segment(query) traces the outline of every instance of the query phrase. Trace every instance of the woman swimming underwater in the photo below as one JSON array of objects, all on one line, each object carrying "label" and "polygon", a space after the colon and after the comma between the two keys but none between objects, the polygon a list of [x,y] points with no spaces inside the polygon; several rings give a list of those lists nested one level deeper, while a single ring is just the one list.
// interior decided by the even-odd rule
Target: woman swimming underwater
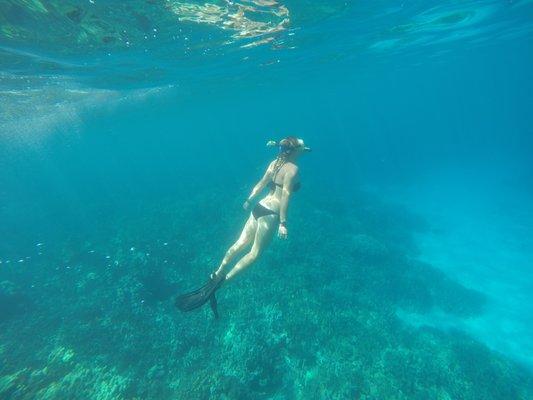
[{"label": "woman swimming underwater", "polygon": [[[212,273],[209,281],[202,287],[192,292],[177,297],[176,306],[183,311],[191,311],[202,306],[209,300],[215,317],[218,318],[218,314],[215,293],[223,283],[232,279],[238,274],[254,263],[268,245],[276,229],[280,238],[286,239],[288,234],[287,225],[287,213],[290,196],[299,189],[300,185],[297,162],[301,154],[310,150],[301,139],[290,136],[278,142],[271,141],[266,144],[270,146],[279,146],[279,154],[269,165],[263,177],[254,187],[250,195],[244,203],[243,207],[246,211],[252,207],[252,202],[268,185],[269,193],[254,206],[239,238],[227,251],[218,269]],[[226,266],[232,262],[239,253],[247,247],[251,247],[249,251],[237,261],[233,268],[226,272]]]}]

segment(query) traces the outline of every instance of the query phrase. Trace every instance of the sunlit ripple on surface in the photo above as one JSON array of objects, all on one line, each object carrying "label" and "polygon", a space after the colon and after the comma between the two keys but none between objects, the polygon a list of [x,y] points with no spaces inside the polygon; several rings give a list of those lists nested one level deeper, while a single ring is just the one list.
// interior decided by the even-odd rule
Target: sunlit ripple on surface
[{"label": "sunlit ripple on surface", "polygon": [[435,51],[439,51],[437,46],[449,43],[462,44],[467,45],[488,43],[511,34],[518,34],[517,30],[524,36],[531,32],[532,27],[530,21],[525,23],[521,19],[523,13],[529,13],[533,16],[533,10],[529,1],[525,1],[520,4],[507,4],[497,1],[490,1],[482,2],[476,1],[458,2],[452,1],[417,9],[413,9],[401,19],[401,23],[397,23],[382,31],[369,43],[368,47],[371,51],[388,52],[395,52],[423,50],[427,52],[429,46],[435,46]]},{"label": "sunlit ripple on surface", "polygon": [[[226,43],[232,43],[239,39],[264,37],[253,42],[254,45],[264,44],[273,40],[273,36],[267,36],[287,29],[290,22],[289,9],[284,5],[272,0],[250,0],[239,3],[227,1],[221,5],[213,3],[197,4],[178,2],[180,1],[171,2],[170,8],[177,16],[180,21],[186,21],[213,26],[231,32],[231,40]],[[250,44],[246,44],[241,47],[250,47]]]}]

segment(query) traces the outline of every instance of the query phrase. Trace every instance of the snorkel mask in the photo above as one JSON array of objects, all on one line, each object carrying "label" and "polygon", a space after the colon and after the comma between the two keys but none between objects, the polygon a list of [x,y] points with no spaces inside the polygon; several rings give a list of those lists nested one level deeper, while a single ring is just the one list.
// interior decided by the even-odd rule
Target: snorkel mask
[{"label": "snorkel mask", "polygon": [[295,138],[291,141],[289,137],[278,142],[271,140],[267,142],[267,147],[279,147],[280,153],[289,152],[295,149],[301,149],[305,152],[310,152],[312,148],[305,146],[303,139]]}]

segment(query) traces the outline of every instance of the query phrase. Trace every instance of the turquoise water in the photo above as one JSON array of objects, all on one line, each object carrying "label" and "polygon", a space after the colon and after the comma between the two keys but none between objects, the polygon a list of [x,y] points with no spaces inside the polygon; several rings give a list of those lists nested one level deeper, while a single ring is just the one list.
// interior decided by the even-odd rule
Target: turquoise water
[{"label": "turquoise water", "polygon": [[[0,9],[0,399],[529,399],[533,397],[533,185],[532,49],[533,7],[532,1],[234,1],[88,1],[3,0]],[[290,199],[288,241],[275,238],[258,262],[218,292],[220,320],[214,320],[208,307],[184,315],[173,306],[175,296],[203,283],[239,234],[248,215],[240,206],[277,152],[264,144],[289,135],[301,136],[314,150],[300,159],[302,189]]]}]

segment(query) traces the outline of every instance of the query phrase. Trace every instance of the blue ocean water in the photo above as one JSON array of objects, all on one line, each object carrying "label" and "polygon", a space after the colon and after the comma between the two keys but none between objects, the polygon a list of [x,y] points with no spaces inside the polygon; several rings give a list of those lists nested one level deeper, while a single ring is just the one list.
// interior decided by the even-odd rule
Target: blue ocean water
[{"label": "blue ocean water", "polygon": [[[3,0],[0,5],[0,399],[68,398],[123,399],[527,399],[532,395],[533,339],[533,116],[532,1],[273,1],[101,1]],[[248,215],[240,206],[277,152],[264,144],[291,135],[303,138],[314,150],[300,159],[302,190],[290,198],[288,241],[275,239],[258,262],[220,292],[220,321],[213,320],[207,307],[193,314],[180,314],[171,303],[175,295],[203,282],[238,235]]]}]

